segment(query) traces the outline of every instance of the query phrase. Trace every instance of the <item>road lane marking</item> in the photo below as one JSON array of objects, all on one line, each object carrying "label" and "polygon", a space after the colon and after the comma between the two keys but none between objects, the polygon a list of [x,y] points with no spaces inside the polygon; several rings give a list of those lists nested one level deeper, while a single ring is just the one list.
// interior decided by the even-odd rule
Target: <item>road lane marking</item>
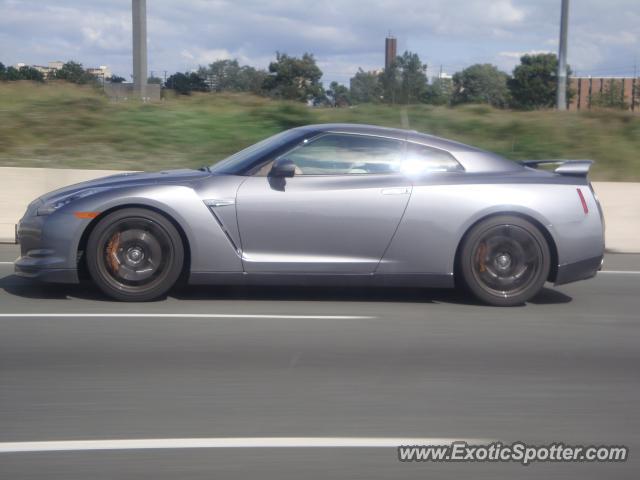
[{"label": "road lane marking", "polygon": [[2,261],[1,260],[0,265],[14,265],[14,262],[10,262]]},{"label": "road lane marking", "polygon": [[0,442],[0,453],[64,451],[111,450],[174,449],[192,449],[205,448],[212,449],[235,448],[393,448],[405,445],[448,445],[455,441],[465,441],[470,444],[479,444],[490,443],[492,440],[475,438],[423,438],[362,437],[227,437],[223,438],[184,438],[138,439],[84,440],[20,442]]},{"label": "road lane marking", "polygon": [[599,274],[610,274],[629,275],[640,275],[640,271],[629,271],[609,270],[604,270],[599,272]]},{"label": "road lane marking", "polygon": [[378,317],[372,316],[332,315],[322,315],[268,314],[196,314],[164,313],[0,313],[0,318],[107,318],[238,318],[261,319],[334,319],[339,320],[362,319],[373,319]]}]

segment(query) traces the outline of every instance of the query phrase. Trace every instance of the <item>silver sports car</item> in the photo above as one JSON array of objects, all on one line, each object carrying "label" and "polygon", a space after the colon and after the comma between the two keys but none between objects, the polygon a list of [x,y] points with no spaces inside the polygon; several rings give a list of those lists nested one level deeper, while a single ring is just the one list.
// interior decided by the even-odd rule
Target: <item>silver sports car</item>
[{"label": "silver sports car", "polygon": [[601,267],[604,249],[602,210],[587,178],[591,161],[560,161],[555,171],[537,168],[543,161],[516,163],[474,147],[417,132],[351,124],[325,124],[292,129],[263,140],[210,167],[192,170],[121,174],[79,184],[48,193],[30,204],[17,229],[22,256],[14,262],[17,275],[48,281],[74,283],[90,277],[107,295],[123,301],[147,301],[163,296],[181,279],[191,284],[243,284],[370,285],[408,287],[462,287],[485,303],[502,306],[521,304],[536,295],[547,281],[560,284],[593,277]]}]

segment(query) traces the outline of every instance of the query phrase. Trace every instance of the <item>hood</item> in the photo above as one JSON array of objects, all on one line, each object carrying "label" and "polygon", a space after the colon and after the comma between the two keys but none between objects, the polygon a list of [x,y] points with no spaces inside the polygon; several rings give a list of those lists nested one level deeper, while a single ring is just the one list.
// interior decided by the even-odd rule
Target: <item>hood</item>
[{"label": "hood", "polygon": [[210,176],[211,173],[204,171],[188,169],[179,169],[156,172],[135,172],[118,174],[87,181],[75,184],[58,189],[41,196],[39,199],[45,203],[91,188],[117,188],[137,186],[168,184],[183,184],[188,185],[197,180]]}]

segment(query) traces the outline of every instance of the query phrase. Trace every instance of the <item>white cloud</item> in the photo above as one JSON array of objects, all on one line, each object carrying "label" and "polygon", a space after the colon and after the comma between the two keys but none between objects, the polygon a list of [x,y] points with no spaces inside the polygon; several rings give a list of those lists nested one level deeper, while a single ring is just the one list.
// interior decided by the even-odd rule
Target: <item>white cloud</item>
[{"label": "white cloud", "polygon": [[518,60],[525,55],[536,55],[541,54],[554,53],[547,50],[530,50],[528,51],[505,51],[497,53],[501,57]]},{"label": "white cloud", "polygon": [[211,63],[217,60],[224,60],[236,57],[226,49],[213,49],[209,50],[196,48],[190,50],[184,49],[181,52],[182,57],[195,64],[204,65]]},{"label": "white cloud", "polygon": [[490,1],[488,7],[484,1],[485,5],[487,17],[493,21],[505,24],[520,24],[525,18],[525,11],[521,8],[514,6],[512,1],[508,0],[499,0],[497,1]]}]

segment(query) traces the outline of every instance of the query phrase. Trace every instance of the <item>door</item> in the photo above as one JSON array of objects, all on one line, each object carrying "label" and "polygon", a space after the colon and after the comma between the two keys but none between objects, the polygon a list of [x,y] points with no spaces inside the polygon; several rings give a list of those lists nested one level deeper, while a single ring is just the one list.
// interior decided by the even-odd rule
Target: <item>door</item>
[{"label": "door", "polygon": [[304,143],[280,157],[290,160],[296,165],[296,175],[288,179],[257,175],[249,177],[238,189],[236,204],[244,270],[249,273],[312,273],[366,274],[374,272],[393,236],[403,214],[411,193],[411,183],[398,171],[404,152],[404,141],[364,135],[328,133]]}]

